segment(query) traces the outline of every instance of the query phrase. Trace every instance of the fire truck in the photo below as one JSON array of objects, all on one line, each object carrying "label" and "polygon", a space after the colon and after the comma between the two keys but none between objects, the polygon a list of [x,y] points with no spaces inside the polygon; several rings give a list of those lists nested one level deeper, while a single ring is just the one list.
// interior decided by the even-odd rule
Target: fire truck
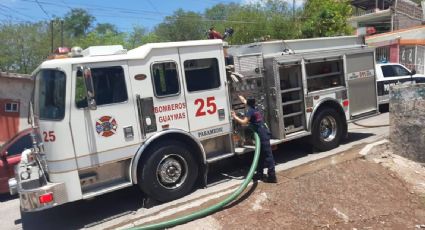
[{"label": "fire truck", "polygon": [[29,119],[34,128],[34,148],[23,152],[21,163],[16,167],[16,177],[9,180],[11,193],[18,192],[22,211],[36,211],[83,199],[88,199],[116,190],[135,185],[147,196],[162,202],[173,200],[188,194],[198,185],[206,185],[208,164],[254,150],[251,135],[247,128],[232,121],[230,114],[232,110],[243,114],[246,108],[238,99],[238,95],[255,99],[264,116],[271,131],[271,144],[275,145],[293,139],[309,136],[312,144],[319,152],[337,147],[346,135],[348,122],[377,114],[374,50],[364,45],[361,38],[352,36],[340,37],[260,42],[238,46],[228,46],[220,40],[205,40],[149,44],[127,51],[121,46],[102,46],[90,47],[84,50],[73,49],[69,57],[44,61],[34,72],[34,91]]}]

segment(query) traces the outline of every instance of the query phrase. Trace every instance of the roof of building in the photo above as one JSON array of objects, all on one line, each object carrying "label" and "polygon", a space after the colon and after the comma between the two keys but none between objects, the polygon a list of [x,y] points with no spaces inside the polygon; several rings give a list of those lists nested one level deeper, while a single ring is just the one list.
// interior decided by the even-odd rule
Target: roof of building
[{"label": "roof of building", "polygon": [[425,40],[425,25],[414,27],[407,29],[398,30],[394,31],[380,34],[373,35],[368,37],[366,37],[366,42],[367,44],[383,42],[399,39],[401,43],[412,42],[415,44],[422,45],[424,44],[422,44]]},{"label": "roof of building", "polygon": [[8,72],[0,72],[0,78],[10,78],[17,79],[32,80],[32,79],[31,75],[27,74],[12,73]]},{"label": "roof of building", "polygon": [[[365,10],[368,10],[376,8],[381,8],[383,5],[383,9],[386,9],[393,4],[393,1],[391,0],[379,0],[378,2],[369,0],[352,0],[350,4],[354,6]],[[380,6],[376,6],[376,3],[380,4],[378,5]]]}]

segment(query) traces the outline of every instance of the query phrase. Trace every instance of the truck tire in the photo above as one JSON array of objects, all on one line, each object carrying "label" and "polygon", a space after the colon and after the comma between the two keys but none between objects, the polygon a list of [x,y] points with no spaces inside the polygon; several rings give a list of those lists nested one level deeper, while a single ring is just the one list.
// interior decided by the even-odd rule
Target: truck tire
[{"label": "truck tire", "polygon": [[317,112],[319,113],[314,117],[312,129],[312,136],[311,138],[313,147],[320,151],[327,151],[331,149],[335,148],[339,146],[343,131],[343,125],[342,120],[338,112],[333,109],[329,108],[325,108]]},{"label": "truck tire", "polygon": [[142,159],[138,166],[138,184],[142,191],[151,198],[161,202],[167,202],[182,197],[190,192],[193,188],[197,178],[198,172],[198,165],[187,147],[181,143],[176,141],[167,141],[156,145],[147,152],[145,153],[147,157]]}]

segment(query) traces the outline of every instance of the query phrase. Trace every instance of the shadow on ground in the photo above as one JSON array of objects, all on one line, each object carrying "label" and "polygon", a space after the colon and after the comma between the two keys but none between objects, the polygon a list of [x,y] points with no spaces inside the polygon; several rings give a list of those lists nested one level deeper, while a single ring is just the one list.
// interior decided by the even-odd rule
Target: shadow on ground
[{"label": "shadow on ground", "polygon": [[17,225],[21,221],[23,229],[78,229],[93,226],[118,217],[121,216],[126,215],[142,207],[143,203],[143,198],[137,187],[132,187],[100,196],[97,198],[90,200],[79,201],[67,204],[54,208],[38,212],[30,213],[21,213],[23,219],[14,221]]},{"label": "shadow on ground", "polygon": [[15,199],[19,198],[18,197],[18,195],[13,195],[13,196],[7,193],[5,194],[0,194],[0,203],[9,201]]}]

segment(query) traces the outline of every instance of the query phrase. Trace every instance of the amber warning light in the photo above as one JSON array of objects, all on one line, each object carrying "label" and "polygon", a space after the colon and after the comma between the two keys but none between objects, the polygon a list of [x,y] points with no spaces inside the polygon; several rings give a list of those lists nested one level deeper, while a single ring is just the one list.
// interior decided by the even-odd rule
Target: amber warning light
[{"label": "amber warning light", "polygon": [[68,54],[70,51],[71,50],[67,47],[59,47],[55,49],[54,53],[49,56],[48,59],[57,59],[68,58]]}]

